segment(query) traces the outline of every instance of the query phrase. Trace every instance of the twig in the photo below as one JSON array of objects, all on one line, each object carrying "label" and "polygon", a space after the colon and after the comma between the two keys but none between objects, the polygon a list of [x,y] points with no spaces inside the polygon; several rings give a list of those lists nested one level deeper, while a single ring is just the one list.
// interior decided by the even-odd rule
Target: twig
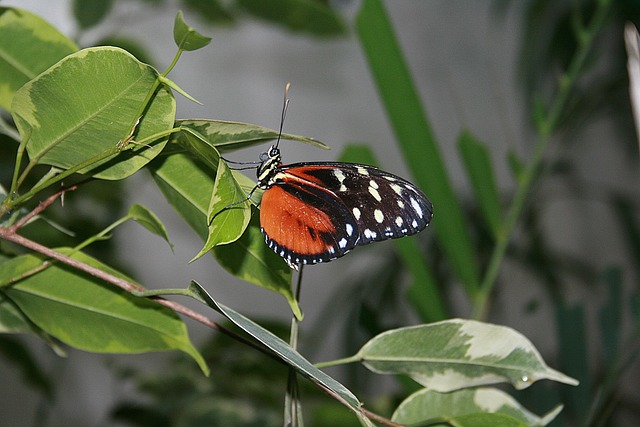
[{"label": "twig", "polygon": [[38,206],[17,221],[13,226],[9,227],[10,232],[15,233],[26,224],[33,218],[42,212],[50,206],[67,191],[74,191],[79,187],[76,185],[74,185],[63,189],[50,196],[46,199],[38,204]]}]

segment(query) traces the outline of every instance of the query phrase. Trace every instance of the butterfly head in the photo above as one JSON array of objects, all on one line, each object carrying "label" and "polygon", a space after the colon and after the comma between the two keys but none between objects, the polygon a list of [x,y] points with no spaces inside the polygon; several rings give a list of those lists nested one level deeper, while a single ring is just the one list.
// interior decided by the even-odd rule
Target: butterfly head
[{"label": "butterfly head", "polygon": [[267,152],[263,152],[260,156],[260,164],[257,169],[257,177],[259,182],[258,185],[262,188],[266,188],[272,184],[271,180],[274,175],[281,164],[281,158],[280,151],[277,145],[273,145]]}]

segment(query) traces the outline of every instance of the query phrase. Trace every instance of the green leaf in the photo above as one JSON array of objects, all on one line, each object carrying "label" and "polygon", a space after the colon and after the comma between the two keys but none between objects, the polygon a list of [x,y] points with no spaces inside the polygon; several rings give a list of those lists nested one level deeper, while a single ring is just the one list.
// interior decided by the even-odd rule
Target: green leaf
[{"label": "green leaf", "polygon": [[564,401],[569,413],[586,414],[590,412],[592,401],[592,397],[595,388],[590,375],[590,353],[588,349],[587,317],[584,305],[568,306],[560,301],[556,306],[557,342],[559,346],[559,363],[568,374],[580,380],[580,386],[569,394],[570,398]]},{"label": "green leaf", "polygon": [[[265,127],[251,124],[236,122],[212,120],[190,120],[177,120],[176,126],[190,129],[193,134],[199,134],[203,140],[214,146],[222,153],[248,147],[253,145],[262,144],[268,141],[278,139],[279,132]],[[312,138],[282,133],[281,139],[301,142],[309,144],[320,148],[329,149],[324,143]],[[182,134],[177,134],[172,137],[179,142],[185,136]]]},{"label": "green leaf", "polygon": [[[213,254],[220,264],[233,275],[262,287],[278,292],[287,299],[296,317],[300,318],[302,315],[291,290],[292,271],[281,258],[267,247],[259,227],[257,215],[254,216],[241,238],[230,244],[214,247]],[[207,212],[214,184],[214,180],[208,170],[197,163],[185,154],[175,154],[168,157],[159,159],[151,164],[154,179],[169,202],[185,220],[198,234],[204,242],[208,235],[207,220]],[[236,180],[242,185],[236,174]]]},{"label": "green leaf", "polygon": [[263,235],[260,229],[258,215],[253,215],[249,224],[241,238],[231,244],[215,247],[212,252],[222,267],[237,277],[262,287],[279,293],[286,298],[296,318],[301,320],[303,316],[297,301],[294,296],[291,284],[292,272],[283,259],[267,246]]},{"label": "green leaf", "polygon": [[578,385],[576,380],[548,367],[538,352],[527,338],[511,328],[471,320],[453,319],[426,325],[414,326],[387,331],[375,337],[362,347],[355,357],[360,360],[371,370],[378,373],[393,374],[406,374],[419,383],[436,391],[445,392],[470,387],[509,381],[517,389],[528,388],[533,382],[543,379],[548,379],[571,385]]},{"label": "green leaf", "polygon": [[272,351],[276,355],[299,373],[324,389],[333,392],[338,397],[340,401],[360,417],[364,417],[361,411],[361,402],[346,387],[314,366],[287,343],[269,331],[237,312],[215,301],[202,286],[195,282],[191,282],[189,289],[194,297],[219,312],[236,325]]},{"label": "green leaf", "polygon": [[64,57],[78,50],[77,45],[40,17],[22,9],[0,7],[0,108],[9,111],[14,94],[19,88]]},{"label": "green leaf", "polygon": [[129,208],[128,214],[133,220],[139,223],[152,233],[157,235],[164,239],[170,246],[173,251],[173,245],[170,240],[165,226],[155,214],[144,206],[137,204],[135,204]]},{"label": "green leaf", "polygon": [[211,42],[211,38],[202,35],[186,23],[182,11],[178,11],[174,23],[174,41],[179,49],[187,51],[193,51],[204,47]]},{"label": "green leaf", "polygon": [[[4,288],[5,295],[12,300],[31,321],[48,333],[70,346],[87,351],[103,353],[140,353],[152,351],[180,350],[191,356],[199,365],[203,372],[208,373],[208,368],[205,361],[189,340],[185,324],[173,311],[153,301],[136,297],[94,277],[65,265],[55,263],[38,273],[21,279],[14,285]],[[12,272],[28,270],[43,263],[45,259],[32,255],[25,255],[13,259],[9,271],[4,264],[0,265],[0,278],[6,279]],[[59,252],[113,275],[127,279],[124,275],[85,255],[68,249],[58,249]]]},{"label": "green leaf", "polygon": [[[175,115],[175,101],[171,92],[164,88],[158,90],[149,106],[145,108],[145,103],[157,84],[157,72],[151,67],[140,62],[127,52],[113,46],[85,49],[67,57],[36,78],[25,85],[16,93],[12,106],[12,114],[22,137],[32,132],[26,148],[32,160],[66,169],[81,164],[113,150],[131,131],[143,112],[144,116],[135,129],[135,138],[139,140],[172,128]],[[102,179],[122,179],[136,172],[162,151],[168,138],[164,137],[148,144],[132,144],[133,149],[118,153],[95,163],[79,171]]]},{"label": "green leaf", "polygon": [[456,274],[464,285],[468,295],[472,297],[478,292],[479,282],[479,269],[474,251],[460,205],[449,179],[442,156],[406,63],[381,0],[364,0],[356,19],[356,30],[371,72],[404,158],[417,183],[425,192],[433,203],[435,211],[433,226],[436,236]]},{"label": "green leaf", "polygon": [[497,186],[494,175],[491,160],[487,148],[470,133],[465,131],[460,136],[458,140],[458,147],[472,188],[484,219],[494,238],[498,236],[502,222],[501,215],[501,210]]},{"label": "green leaf", "polygon": [[340,15],[321,2],[309,0],[271,0],[267,2],[260,0],[237,0],[242,7],[253,15],[266,20],[280,24],[290,30],[309,33],[318,36],[331,36],[346,34],[346,27]]},{"label": "green leaf", "polygon": [[519,404],[513,397],[503,391],[493,388],[480,387],[479,388],[459,390],[447,393],[441,393],[427,389],[423,389],[411,395],[402,402],[395,411],[392,417],[393,421],[403,424],[416,424],[431,419],[440,417],[457,419],[462,416],[484,413],[493,414],[502,414],[512,417],[527,426],[544,426],[551,422],[561,410],[561,406],[557,407],[542,418],[530,412]]},{"label": "green leaf", "polygon": [[216,246],[234,242],[242,236],[251,218],[251,203],[246,199],[246,195],[224,160],[220,159],[218,164],[216,177],[207,214],[207,218],[209,223],[207,240],[203,248],[191,261],[196,260]]},{"label": "green leaf", "polygon": [[94,0],[90,1],[82,0],[73,0],[73,14],[81,29],[86,29],[92,27],[100,23],[108,14],[112,8],[113,4],[113,0]]}]

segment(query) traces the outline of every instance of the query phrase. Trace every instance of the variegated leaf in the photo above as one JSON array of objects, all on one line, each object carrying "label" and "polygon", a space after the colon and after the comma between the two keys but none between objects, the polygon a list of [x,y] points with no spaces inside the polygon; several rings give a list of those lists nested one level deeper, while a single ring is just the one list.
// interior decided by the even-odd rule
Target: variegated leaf
[{"label": "variegated leaf", "polygon": [[422,385],[436,391],[445,392],[468,387],[504,382],[509,382],[517,389],[524,389],[539,379],[548,379],[572,385],[578,385],[577,381],[547,366],[539,353],[528,339],[518,332],[510,328],[471,320],[453,319],[426,325],[408,327],[387,331],[375,337],[362,347],[356,357],[374,372],[392,374],[406,374]]}]

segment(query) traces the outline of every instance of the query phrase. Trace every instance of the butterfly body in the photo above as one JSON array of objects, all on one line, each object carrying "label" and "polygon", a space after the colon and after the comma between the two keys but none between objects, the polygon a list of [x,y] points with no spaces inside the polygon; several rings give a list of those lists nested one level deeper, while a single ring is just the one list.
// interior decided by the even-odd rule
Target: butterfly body
[{"label": "butterfly body", "polygon": [[278,254],[294,269],[301,264],[312,264],[331,261],[344,255],[355,247],[373,242],[415,234],[425,228],[431,220],[433,209],[431,203],[422,191],[409,182],[397,176],[368,165],[339,162],[307,162],[283,165],[278,148],[274,146],[261,156],[261,163],[257,170],[258,186],[264,190],[260,207],[260,224],[267,245]]}]

